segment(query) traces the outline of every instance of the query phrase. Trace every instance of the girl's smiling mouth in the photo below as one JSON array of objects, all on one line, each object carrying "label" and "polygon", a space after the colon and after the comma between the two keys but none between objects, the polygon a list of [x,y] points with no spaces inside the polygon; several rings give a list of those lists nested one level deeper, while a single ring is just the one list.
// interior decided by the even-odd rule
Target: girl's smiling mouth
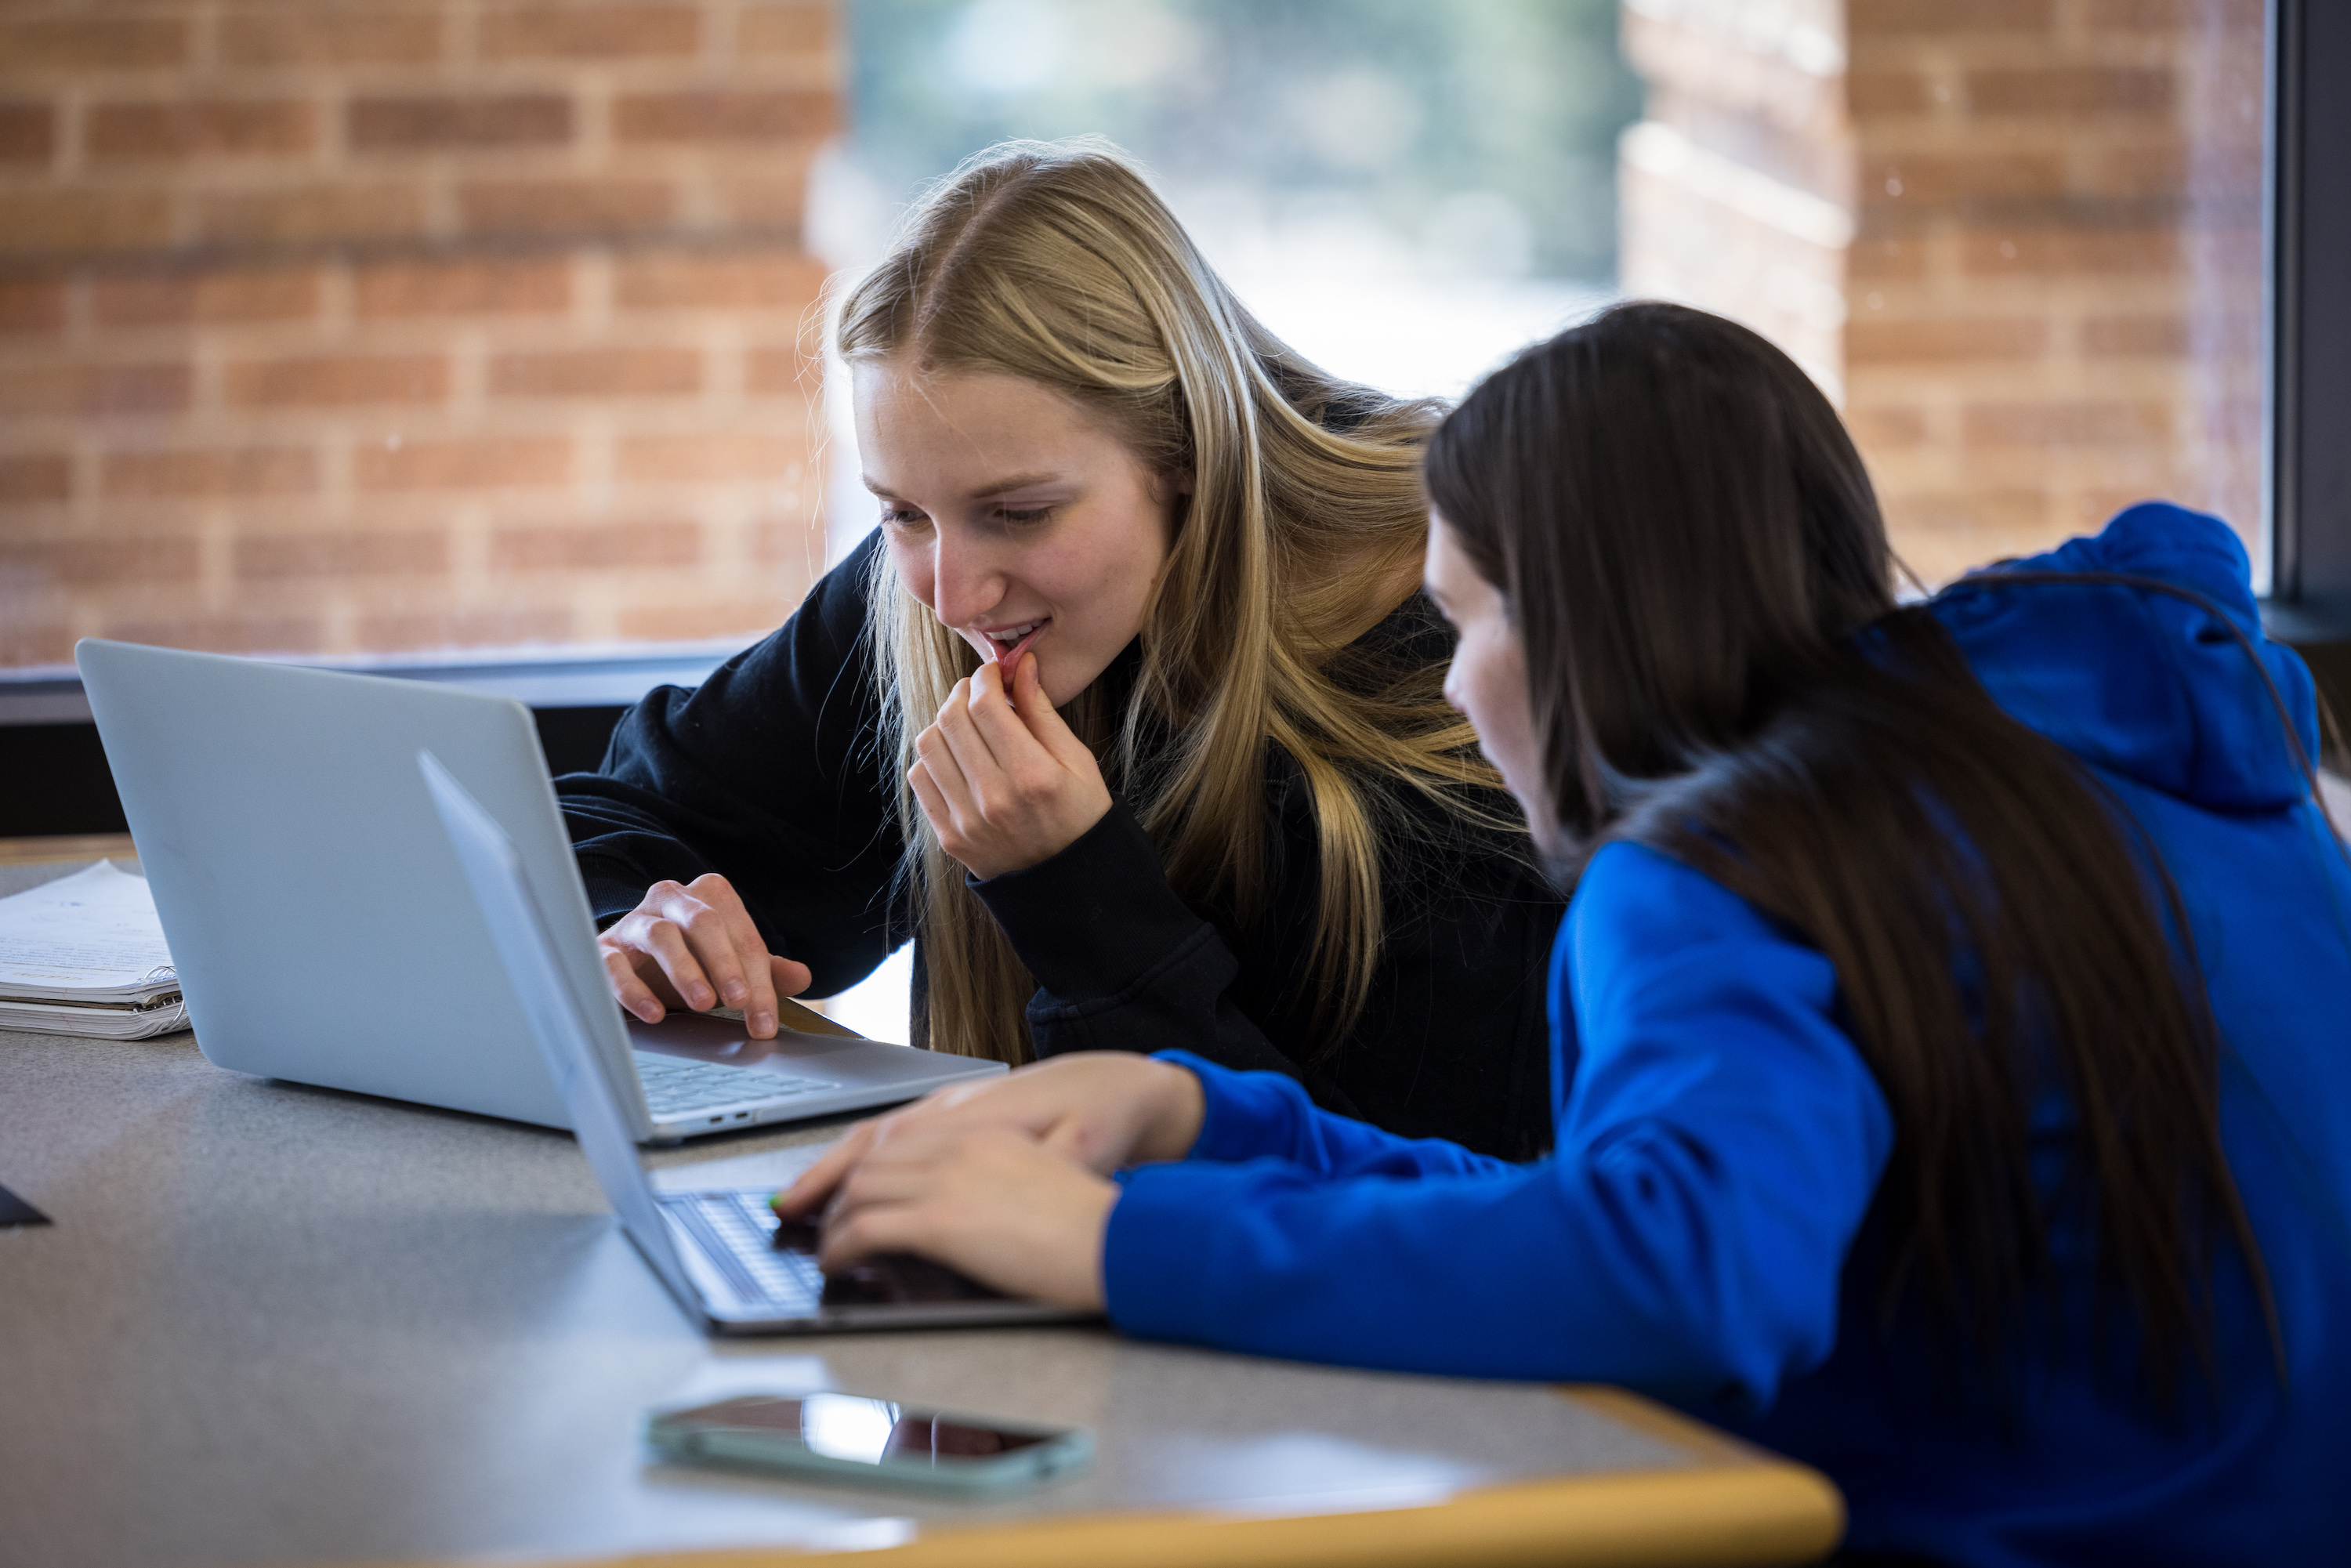
[{"label": "girl's smiling mouth", "polygon": [[1047,617],[983,632],[993,660],[1009,672],[1017,670],[1019,657],[1050,623],[1050,618]]}]

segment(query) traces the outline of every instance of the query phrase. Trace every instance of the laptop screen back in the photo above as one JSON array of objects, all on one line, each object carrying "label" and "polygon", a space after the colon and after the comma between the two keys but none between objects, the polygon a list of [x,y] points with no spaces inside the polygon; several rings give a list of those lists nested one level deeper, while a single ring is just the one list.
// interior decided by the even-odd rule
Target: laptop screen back
[{"label": "laptop screen back", "polygon": [[594,1049],[510,839],[430,751],[420,751],[416,759],[507,975],[565,1103],[577,1138],[611,1204],[632,1239],[682,1301],[698,1301],[643,1170],[621,1104]]}]

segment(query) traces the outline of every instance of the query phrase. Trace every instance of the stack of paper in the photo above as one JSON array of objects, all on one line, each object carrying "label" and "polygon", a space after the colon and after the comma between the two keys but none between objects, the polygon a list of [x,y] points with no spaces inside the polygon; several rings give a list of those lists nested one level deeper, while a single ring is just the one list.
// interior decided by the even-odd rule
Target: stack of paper
[{"label": "stack of paper", "polygon": [[187,1028],[185,1007],[147,882],[101,861],[76,873],[0,901],[0,1028],[130,1039],[142,1038]]}]

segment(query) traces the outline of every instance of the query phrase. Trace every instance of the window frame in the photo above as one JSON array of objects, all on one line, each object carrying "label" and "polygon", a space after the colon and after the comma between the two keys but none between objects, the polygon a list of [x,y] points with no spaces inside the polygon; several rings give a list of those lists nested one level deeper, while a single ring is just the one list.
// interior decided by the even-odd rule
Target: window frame
[{"label": "window frame", "polygon": [[2351,271],[2341,264],[2351,253],[2351,95],[2323,89],[2351,74],[2351,8],[2329,0],[2269,0],[2264,212],[2266,308],[2263,510],[2271,548],[2271,591],[2263,609],[2273,634],[2297,646],[2338,643],[2351,638]]}]

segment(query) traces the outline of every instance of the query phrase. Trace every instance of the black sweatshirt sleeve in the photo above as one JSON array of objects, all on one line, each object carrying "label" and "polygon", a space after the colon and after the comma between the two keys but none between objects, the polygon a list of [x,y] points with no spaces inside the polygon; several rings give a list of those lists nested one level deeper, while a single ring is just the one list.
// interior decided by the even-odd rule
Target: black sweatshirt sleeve
[{"label": "black sweatshirt sleeve", "polygon": [[653,882],[686,882],[714,870],[727,876],[774,951],[809,964],[814,975],[810,995],[828,996],[861,979],[887,954],[888,891],[904,843],[885,791],[895,768],[880,755],[879,704],[864,627],[876,534],[821,580],[779,631],[729,661],[696,689],[656,688],[622,716],[598,773],[565,775],[555,785],[599,925],[632,910]]},{"label": "black sweatshirt sleeve", "polygon": [[[1216,928],[1189,909],[1167,882],[1155,847],[1124,801],[1116,800],[1104,818],[1063,851],[1035,866],[968,883],[993,914],[1040,988],[1026,1010],[1033,1046],[1040,1057],[1095,1049],[1144,1052],[1183,1048],[1228,1067],[1305,1075],[1238,1007],[1235,989],[1242,967]],[[1333,1109],[1351,1104],[1332,1082],[1313,1086]]]}]

